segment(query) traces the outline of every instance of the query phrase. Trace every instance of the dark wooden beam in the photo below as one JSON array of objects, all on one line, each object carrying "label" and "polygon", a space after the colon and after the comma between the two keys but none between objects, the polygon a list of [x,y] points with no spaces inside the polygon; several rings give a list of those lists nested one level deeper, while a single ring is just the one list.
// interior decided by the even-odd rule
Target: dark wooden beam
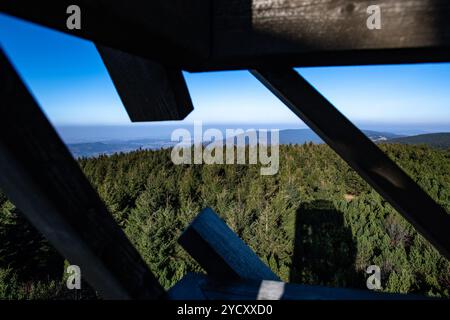
[{"label": "dark wooden beam", "polygon": [[80,266],[82,275],[104,298],[115,299],[156,299],[164,296],[164,291],[136,250],[116,223],[90,184],[64,144],[24,85],[1,49],[0,52],[0,122],[0,187],[10,199],[28,219],[70,263]]},{"label": "dark wooden beam", "polygon": [[189,273],[168,291],[169,298],[175,300],[424,300],[429,298],[417,295],[385,293],[367,290],[361,290],[342,288],[337,288],[285,283],[276,281],[256,280],[220,281],[201,274],[195,274]]},{"label": "dark wooden beam", "polygon": [[[369,0],[256,0],[249,1],[236,0],[214,1],[213,10],[213,40],[211,54],[211,68],[218,68],[232,66],[263,66],[269,63],[273,65],[310,66],[344,65],[441,61],[450,61],[450,24],[447,17],[450,16],[450,2],[446,0],[381,0],[376,2]],[[373,4],[379,5],[381,9],[381,30],[368,30],[366,21],[369,16],[366,9]]]},{"label": "dark wooden beam", "polygon": [[153,61],[103,46],[97,45],[98,50],[132,122],[145,121],[182,120],[194,109],[192,103],[186,83],[181,70],[175,67],[165,66],[157,62]]},{"label": "dark wooden beam", "polygon": [[[93,41],[99,44],[159,61],[166,61],[176,64],[192,63],[209,57],[210,21],[210,0],[136,0],[132,1],[120,0],[69,0],[1,0],[0,5],[0,11],[30,21],[76,36]],[[81,10],[81,29],[69,30],[66,26],[66,22],[69,15],[66,11],[69,6],[74,4],[79,6]]]},{"label": "dark wooden beam", "polygon": [[212,209],[206,208],[199,214],[179,238],[179,242],[184,249],[194,258],[207,273],[211,277],[224,280],[235,279],[255,279],[280,280],[259,258],[226,224],[223,220],[218,217]]},{"label": "dark wooden beam", "polygon": [[[256,68],[269,65],[315,66],[403,63],[450,61],[450,2],[446,0],[380,0],[375,3],[370,0],[194,0],[189,1],[173,0],[134,1],[132,5],[123,0],[81,0],[77,1],[82,10],[82,30],[67,30],[65,9],[72,1],[61,0],[56,3],[50,0],[33,1],[21,0],[2,0],[0,4],[0,11],[48,26],[64,32],[89,39],[104,45],[191,71],[242,69]],[[369,30],[366,23],[369,16],[367,9],[373,3],[381,7],[381,30]]]},{"label": "dark wooden beam", "polygon": [[423,235],[441,254],[450,259],[450,215],[413,181],[410,177],[328,101],[312,86],[295,71],[291,68],[277,69],[259,69],[251,72],[258,79],[312,129],[365,180],[379,193]]}]

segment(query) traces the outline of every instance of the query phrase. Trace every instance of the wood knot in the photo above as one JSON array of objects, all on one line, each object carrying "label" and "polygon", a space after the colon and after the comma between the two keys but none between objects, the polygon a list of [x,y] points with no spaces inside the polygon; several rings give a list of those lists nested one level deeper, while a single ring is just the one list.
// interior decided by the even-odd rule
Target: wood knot
[{"label": "wood knot", "polygon": [[352,13],[355,9],[355,5],[353,3],[349,3],[345,8],[345,11],[348,13]]}]

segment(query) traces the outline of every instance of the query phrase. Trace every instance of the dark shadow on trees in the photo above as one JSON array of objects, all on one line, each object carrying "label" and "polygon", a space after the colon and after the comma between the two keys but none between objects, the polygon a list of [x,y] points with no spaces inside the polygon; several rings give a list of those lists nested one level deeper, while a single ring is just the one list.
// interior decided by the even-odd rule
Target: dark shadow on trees
[{"label": "dark shadow on trees", "polygon": [[294,253],[292,261],[292,267],[290,275],[290,282],[305,284],[330,286],[337,287],[349,287],[356,288],[361,287],[365,283],[362,275],[357,273],[355,269],[356,249],[356,244],[349,229],[344,225],[343,213],[336,209],[331,201],[323,200],[317,200],[311,202],[302,204],[297,210],[296,217],[296,224],[294,240]]},{"label": "dark shadow on trees", "polygon": [[[23,285],[27,285],[31,293],[30,285],[39,282],[46,284],[55,280],[56,284],[63,283],[64,271],[64,259],[48,242],[34,226],[25,219],[19,210],[15,209],[8,217],[0,211],[0,270],[11,269],[19,282]],[[85,299],[97,299],[97,295],[87,282],[82,279],[82,290],[69,290],[63,285],[62,290],[53,289],[47,293],[52,295],[52,299],[72,299],[76,300]]]},{"label": "dark shadow on trees", "polygon": [[45,239],[26,219],[22,217],[20,213],[15,213],[7,224],[0,224],[0,269],[5,269],[12,268],[20,277],[21,281],[53,279],[61,279],[64,271],[64,259],[48,243]]}]

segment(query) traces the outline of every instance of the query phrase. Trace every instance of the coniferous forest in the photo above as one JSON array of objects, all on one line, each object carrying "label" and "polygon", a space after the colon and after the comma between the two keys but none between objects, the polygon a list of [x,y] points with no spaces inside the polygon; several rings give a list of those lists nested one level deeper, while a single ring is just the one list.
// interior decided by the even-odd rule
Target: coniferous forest
[{"label": "coniferous forest", "polygon": [[[78,160],[80,166],[115,218],[164,287],[169,288],[188,271],[202,272],[200,268],[176,242],[182,231],[203,208],[209,206],[223,218],[227,223],[283,281],[309,284],[366,289],[367,266],[377,265],[381,268],[382,290],[386,292],[413,293],[444,297],[450,296],[450,263],[426,242],[405,220],[326,145],[309,144],[280,146],[280,170],[275,176],[261,176],[259,165],[174,165],[170,159],[170,150],[140,151]],[[96,299],[96,293],[84,282],[82,292],[65,289],[64,267],[68,264],[24,218],[12,203],[0,192],[0,299]],[[450,149],[442,150],[421,146],[387,144],[379,146],[395,161],[436,201],[450,212]]]}]

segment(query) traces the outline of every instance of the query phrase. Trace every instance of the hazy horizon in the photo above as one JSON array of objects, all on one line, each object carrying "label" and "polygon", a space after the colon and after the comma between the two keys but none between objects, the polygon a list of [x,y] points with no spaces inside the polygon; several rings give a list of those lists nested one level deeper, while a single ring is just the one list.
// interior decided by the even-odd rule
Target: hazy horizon
[{"label": "hazy horizon", "polygon": [[[141,123],[106,125],[57,125],[55,127],[62,139],[67,143],[99,142],[117,140],[125,141],[129,140],[146,139],[161,139],[170,140],[171,132],[178,128],[184,128],[192,132],[193,128],[193,124],[184,122],[182,123],[171,122],[163,123],[160,122],[156,123]],[[432,128],[427,126],[419,127],[415,125],[410,126],[400,125],[394,126],[390,124],[366,124],[361,126],[357,125],[361,130],[367,130],[404,135],[415,135],[431,133],[450,132],[450,125],[443,125]],[[218,129],[224,133],[226,129],[272,129],[286,130],[291,129],[312,130],[303,124],[294,124],[288,123],[280,124],[222,123],[203,123],[203,129],[214,128]]]}]

